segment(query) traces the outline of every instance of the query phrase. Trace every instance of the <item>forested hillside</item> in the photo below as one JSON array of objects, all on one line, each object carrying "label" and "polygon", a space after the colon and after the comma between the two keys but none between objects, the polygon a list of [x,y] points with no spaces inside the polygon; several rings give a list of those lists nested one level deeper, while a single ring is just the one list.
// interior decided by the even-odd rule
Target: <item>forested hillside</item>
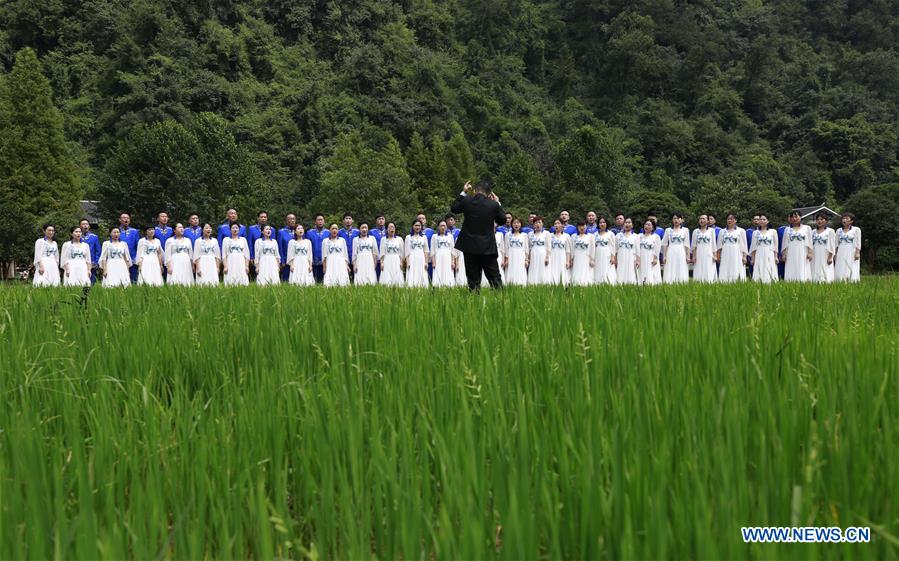
[{"label": "forested hillside", "polygon": [[[61,182],[102,201],[104,211],[131,210],[140,224],[162,209],[178,217],[197,208],[207,220],[220,220],[226,205],[236,204],[245,217],[262,207],[278,215],[289,210],[335,214],[347,210],[365,218],[380,210],[405,221],[418,210],[441,213],[464,179],[490,177],[508,208],[553,213],[566,206],[576,216],[589,207],[601,211],[714,211],[762,209],[780,218],[787,208],[824,202],[840,209],[860,190],[898,181],[897,142],[899,131],[899,3],[887,0],[672,1],[382,0],[265,0],[199,1],[129,0],[4,0],[0,6],[0,60],[5,73],[0,104],[0,124],[23,128],[22,91],[10,78],[16,66],[38,68],[48,78],[66,144]],[[0,147],[0,179],[10,209],[18,165],[8,163],[10,147]],[[867,193],[865,201],[886,212],[899,211],[892,186]]]}]

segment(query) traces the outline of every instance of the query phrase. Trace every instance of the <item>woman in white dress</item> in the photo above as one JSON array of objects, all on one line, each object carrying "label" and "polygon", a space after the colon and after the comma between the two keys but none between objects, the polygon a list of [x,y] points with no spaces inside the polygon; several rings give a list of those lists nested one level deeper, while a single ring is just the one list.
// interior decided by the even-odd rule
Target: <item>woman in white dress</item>
[{"label": "woman in white dress", "polygon": [[529,240],[530,252],[528,260],[528,275],[527,282],[529,286],[549,284],[550,280],[549,269],[549,265],[551,234],[543,229],[543,220],[541,216],[536,216],[533,222],[534,231],[529,234]]},{"label": "woman in white dress", "polygon": [[349,274],[350,266],[348,258],[348,252],[345,240],[338,235],[339,229],[337,224],[332,224],[329,229],[331,235],[322,242],[322,253],[324,269],[323,285],[328,287],[339,286],[348,286],[350,282]]},{"label": "woman in white dress", "polygon": [[549,284],[567,286],[571,281],[570,275],[572,259],[571,236],[565,232],[561,220],[555,219],[553,232],[550,238],[549,279]]},{"label": "woman in white dress", "polygon": [[816,217],[816,224],[817,228],[812,232],[812,245],[813,249],[811,266],[812,274],[812,278],[813,282],[829,283],[833,282],[835,277],[834,262],[834,258],[836,250],[836,234],[834,230],[827,226],[828,218],[824,213],[819,213]]},{"label": "woman in white dress", "polygon": [[505,277],[506,284],[514,286],[526,286],[528,278],[527,270],[530,247],[529,238],[527,234],[522,232],[522,222],[520,218],[515,217],[512,221],[512,230],[505,237],[504,259]]},{"label": "woman in white dress", "polygon": [[211,224],[203,224],[201,237],[196,240],[193,252],[195,271],[196,269],[196,284],[204,286],[216,286],[219,282],[219,271],[221,263],[221,251],[218,243],[216,239],[212,237],[213,230]]},{"label": "woman in white dress", "polygon": [[593,284],[594,276],[595,257],[594,234],[586,234],[586,222],[582,221],[578,221],[577,226],[577,232],[571,240],[572,261],[571,276],[571,284],[574,286],[588,286]]},{"label": "woman in white dress", "polygon": [[684,219],[682,214],[675,212],[672,216],[672,227],[666,229],[663,236],[662,243],[664,255],[664,264],[663,279],[666,284],[689,282],[689,270],[688,265],[690,253],[690,239],[689,230],[683,226]]},{"label": "woman in white dress", "polygon": [[402,237],[396,235],[396,225],[392,222],[387,224],[386,231],[386,236],[381,240],[380,249],[381,271],[379,282],[382,286],[392,286],[397,287],[404,286],[405,282],[403,272],[403,266],[405,251],[405,243]]},{"label": "woman in white dress", "polygon": [[447,226],[445,220],[438,221],[436,233],[431,237],[430,244],[430,256],[433,269],[432,282],[432,286],[437,287],[455,287],[454,240],[452,235],[446,233]]},{"label": "woman in white dress", "polygon": [[638,269],[638,259],[639,237],[633,230],[633,222],[631,218],[625,218],[622,231],[617,234],[616,241],[617,252],[616,260],[617,284],[639,284]]},{"label": "woman in white dress", "polygon": [[262,237],[256,240],[254,244],[254,267],[256,271],[256,283],[263,286],[280,284],[280,252],[277,241],[272,238],[273,228],[269,225],[265,225],[262,230]]},{"label": "woman in white dress", "polygon": [[163,260],[163,252],[159,241],[155,236],[155,229],[152,225],[145,228],[145,237],[138,241],[136,253],[135,264],[138,269],[138,275],[137,284],[151,286],[163,286],[164,283],[162,274]]},{"label": "woman in white dress", "polygon": [[184,225],[178,222],[174,229],[174,236],[166,241],[165,249],[167,272],[166,284],[177,286],[191,286],[194,282],[194,268],[193,249],[191,239],[184,237]]},{"label": "woman in white dress", "polygon": [[861,230],[853,225],[854,221],[854,214],[845,211],[841,216],[842,227],[837,233],[837,244],[835,272],[835,280],[840,281],[858,282],[860,277]]},{"label": "woman in white dress", "polygon": [[64,272],[63,281],[63,286],[90,286],[91,283],[90,278],[91,258],[89,246],[82,241],[82,231],[80,227],[76,225],[71,232],[71,239],[63,244],[60,256],[60,263]]},{"label": "woman in white dress", "polygon": [[785,229],[783,236],[783,242],[781,251],[782,259],[785,263],[785,272],[784,281],[807,282],[811,280],[812,238],[811,229],[806,225],[801,224],[801,215],[796,210],[789,214],[790,226]]},{"label": "woman in white dress", "polygon": [[639,244],[637,264],[638,272],[638,284],[647,285],[656,285],[661,284],[662,280],[661,269],[659,260],[659,256],[661,252],[661,239],[655,232],[656,226],[653,221],[647,220],[644,224],[643,232],[639,237]]},{"label": "woman in white dress", "polygon": [[698,219],[699,228],[693,231],[691,247],[691,257],[690,261],[693,265],[693,280],[697,282],[712,283],[716,282],[718,277],[716,264],[718,252],[717,239],[714,229],[710,228],[707,214],[701,214]]},{"label": "woman in white dress", "polygon": [[131,285],[130,268],[132,264],[129,249],[126,243],[120,240],[120,230],[117,226],[110,230],[109,239],[103,243],[99,263],[100,268],[103,272],[103,287],[127,287]]},{"label": "woman in white dress", "polygon": [[745,230],[736,225],[736,219],[734,213],[728,213],[726,220],[727,227],[719,232],[718,239],[718,257],[720,265],[718,277],[720,282],[736,282],[746,280],[746,264],[748,253]]},{"label": "woman in white dress", "polygon": [[300,286],[311,286],[315,284],[312,265],[312,250],[311,241],[305,238],[305,229],[302,224],[298,224],[295,228],[294,233],[294,238],[289,241],[286,251],[287,265],[290,269],[289,283]]},{"label": "woman in white dress", "polygon": [[422,223],[417,220],[413,223],[412,232],[405,241],[406,287],[428,287],[428,244],[427,239],[422,233]]},{"label": "woman in white dress", "polygon": [[249,249],[246,238],[240,236],[240,231],[241,227],[237,222],[230,224],[230,237],[224,239],[222,243],[222,257],[224,284],[230,286],[249,286]]},{"label": "woman in white dress", "polygon": [[615,268],[617,248],[617,240],[615,234],[608,230],[608,223],[605,217],[600,217],[598,221],[598,230],[594,237],[594,283],[615,285],[617,282],[617,273]]},{"label": "woman in white dress", "polygon": [[36,240],[35,244],[33,264],[35,267],[35,273],[33,281],[33,285],[37,287],[46,286],[60,286],[60,271],[59,254],[57,242],[53,239],[55,235],[55,227],[46,223],[42,228],[44,236]]},{"label": "woman in white dress", "polygon": [[369,285],[376,285],[378,281],[376,271],[376,262],[378,259],[378,244],[376,239],[370,235],[370,230],[367,222],[363,222],[359,224],[359,235],[353,239],[352,246],[352,256],[354,275],[354,284],[358,286]]},{"label": "woman in white dress", "polygon": [[758,229],[754,231],[750,248],[750,258],[753,266],[752,273],[752,280],[763,283],[772,283],[778,281],[778,239],[777,232],[768,228],[769,221],[766,215],[759,214]]}]

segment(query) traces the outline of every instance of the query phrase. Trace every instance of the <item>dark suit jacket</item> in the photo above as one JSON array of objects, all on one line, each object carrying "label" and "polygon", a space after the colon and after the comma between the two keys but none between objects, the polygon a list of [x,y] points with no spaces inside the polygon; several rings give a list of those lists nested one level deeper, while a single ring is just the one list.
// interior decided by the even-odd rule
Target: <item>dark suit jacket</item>
[{"label": "dark suit jacket", "polygon": [[496,243],[494,233],[494,224],[501,225],[505,223],[505,215],[501,205],[481,194],[466,196],[460,194],[451,206],[451,212],[456,213],[463,213],[465,217],[461,231],[455,245],[456,249],[464,253],[479,255],[497,255]]}]

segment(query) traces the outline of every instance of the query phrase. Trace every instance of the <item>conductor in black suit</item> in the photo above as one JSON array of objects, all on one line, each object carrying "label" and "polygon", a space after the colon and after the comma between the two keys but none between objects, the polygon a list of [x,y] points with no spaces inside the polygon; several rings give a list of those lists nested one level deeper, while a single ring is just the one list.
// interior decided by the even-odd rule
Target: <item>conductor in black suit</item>
[{"label": "conductor in black suit", "polygon": [[455,248],[463,253],[468,285],[470,290],[479,291],[483,272],[492,288],[502,288],[502,280],[500,274],[495,236],[495,225],[505,224],[505,214],[489,183],[481,180],[473,189],[468,181],[450,208],[456,214],[463,213],[465,217]]}]

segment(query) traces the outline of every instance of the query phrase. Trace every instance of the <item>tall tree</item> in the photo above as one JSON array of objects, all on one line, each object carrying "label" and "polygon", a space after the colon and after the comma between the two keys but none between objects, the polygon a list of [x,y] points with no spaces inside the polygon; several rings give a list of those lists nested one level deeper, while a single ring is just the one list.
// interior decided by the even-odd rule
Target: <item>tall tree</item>
[{"label": "tall tree", "polygon": [[17,52],[11,72],[0,80],[0,260],[28,261],[30,257],[32,243],[44,222],[54,223],[59,231],[65,231],[77,217],[82,190],[77,169],[64,136],[62,115],[53,102],[53,93],[48,79],[44,76],[41,63],[32,49],[26,48]]},{"label": "tall tree", "polygon": [[131,213],[134,222],[148,224],[158,212],[165,211],[177,220],[185,219],[189,212],[198,212],[202,219],[212,221],[223,215],[227,207],[232,206],[245,213],[250,213],[269,203],[268,191],[257,168],[245,149],[236,142],[223,118],[210,113],[201,113],[190,118],[186,124],[170,120],[135,127],[127,138],[117,144],[103,169],[100,190],[101,210],[111,216],[124,211]]},{"label": "tall tree", "polygon": [[341,136],[334,152],[323,164],[322,190],[312,203],[313,210],[321,209],[324,213],[332,213],[329,218],[336,220],[343,212],[349,212],[358,218],[373,219],[374,212],[382,212],[392,220],[406,223],[415,211],[415,203],[411,189],[411,181],[406,169],[405,162],[397,141],[389,134],[380,147],[362,135],[357,129]]}]

